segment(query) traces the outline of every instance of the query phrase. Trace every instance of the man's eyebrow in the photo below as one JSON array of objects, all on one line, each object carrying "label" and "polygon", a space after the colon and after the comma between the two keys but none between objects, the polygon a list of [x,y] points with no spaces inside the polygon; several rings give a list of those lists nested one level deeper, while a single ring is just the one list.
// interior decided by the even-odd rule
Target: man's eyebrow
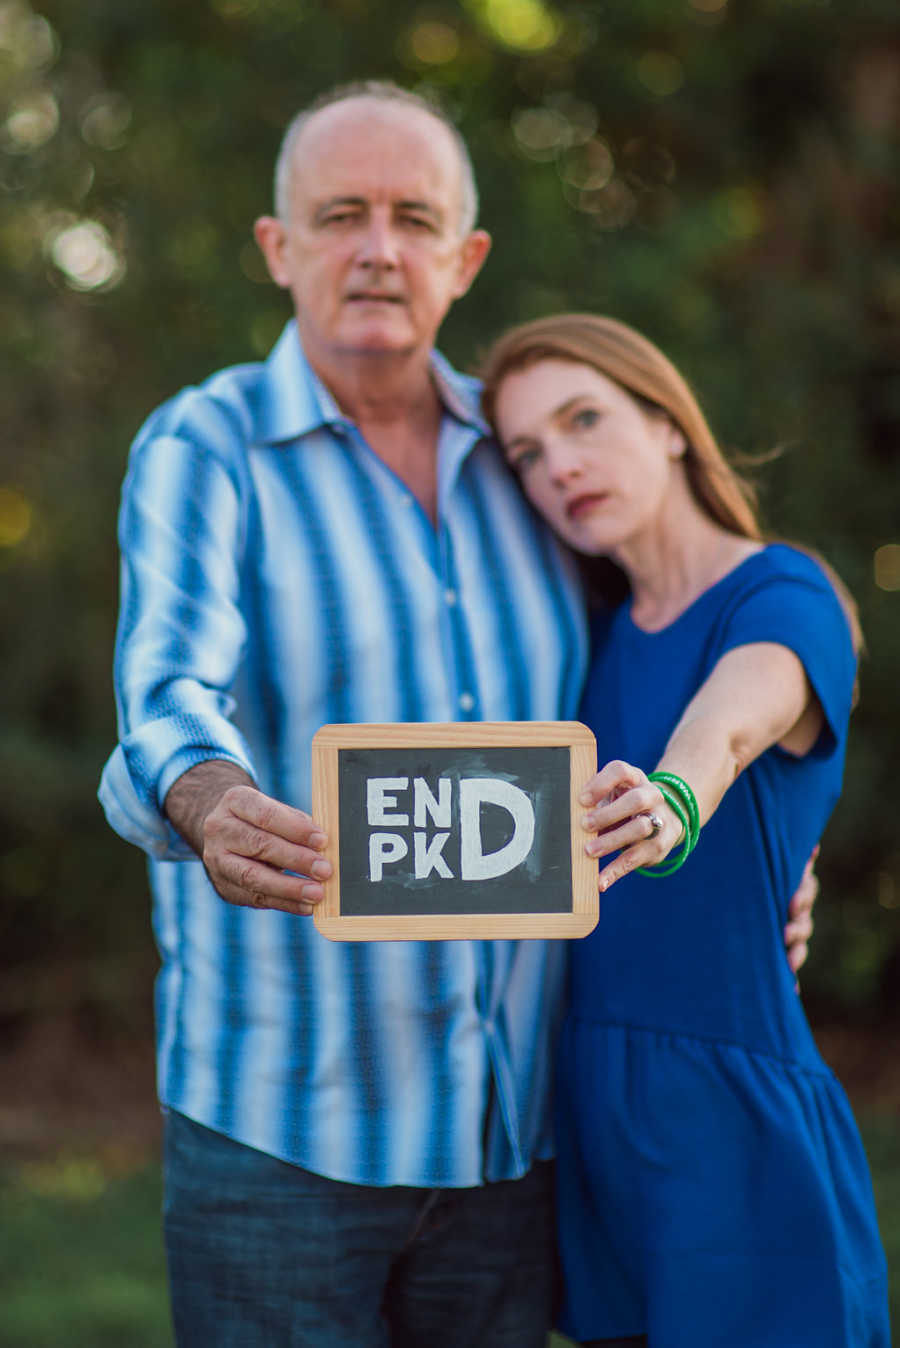
[{"label": "man's eyebrow", "polygon": [[[333,209],[349,208],[365,210],[371,205],[365,197],[348,195],[330,198],[320,203],[314,208],[313,220],[319,222]],[[426,215],[436,222],[440,222],[443,218],[442,212],[427,201],[415,199],[404,199],[392,203],[393,209],[402,212],[414,212]]]},{"label": "man's eyebrow", "polygon": [[427,215],[437,220],[442,219],[442,214],[440,210],[426,201],[414,200],[400,200],[394,204],[396,209],[403,211],[411,211]]},{"label": "man's eyebrow", "polygon": [[315,207],[313,217],[315,221],[319,221],[333,209],[342,207],[365,208],[367,203],[364,197],[344,196],[329,198]]}]

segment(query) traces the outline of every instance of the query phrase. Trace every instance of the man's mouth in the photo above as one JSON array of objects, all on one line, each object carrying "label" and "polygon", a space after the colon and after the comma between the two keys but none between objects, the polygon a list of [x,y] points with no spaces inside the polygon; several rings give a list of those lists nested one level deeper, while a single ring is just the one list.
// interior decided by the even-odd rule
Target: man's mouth
[{"label": "man's mouth", "polygon": [[357,303],[400,305],[404,303],[401,296],[377,292],[362,291],[360,292],[352,292],[346,297],[348,302]]},{"label": "man's mouth", "polygon": [[580,495],[571,499],[565,506],[566,515],[573,520],[589,513],[594,509],[605,503],[608,498],[608,493],[599,492]]}]

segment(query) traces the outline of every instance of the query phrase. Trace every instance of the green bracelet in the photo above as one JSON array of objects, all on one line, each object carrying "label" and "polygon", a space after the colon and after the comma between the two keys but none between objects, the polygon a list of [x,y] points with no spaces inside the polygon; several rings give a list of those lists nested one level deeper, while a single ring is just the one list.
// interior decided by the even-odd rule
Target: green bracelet
[{"label": "green bracelet", "polygon": [[666,858],[652,867],[639,867],[638,873],[653,878],[661,878],[672,873],[683,865],[694,845],[694,837],[688,816],[680,801],[665,787],[657,783],[660,791],[666,803],[682,824],[684,835],[679,852],[672,859]]},{"label": "green bracelet", "polygon": [[660,784],[664,784],[676,791],[683,801],[688,813],[695,844],[700,832],[699,810],[695,795],[687,782],[677,774],[664,770],[658,770],[648,774],[648,780]]},{"label": "green bracelet", "polygon": [[681,849],[673,859],[665,859],[655,866],[638,868],[638,873],[654,878],[661,878],[674,872],[682,866],[696,845],[700,833],[699,810],[695,796],[687,782],[676,774],[663,770],[649,774],[648,779],[657,785],[665,801],[682,824],[684,835]]}]

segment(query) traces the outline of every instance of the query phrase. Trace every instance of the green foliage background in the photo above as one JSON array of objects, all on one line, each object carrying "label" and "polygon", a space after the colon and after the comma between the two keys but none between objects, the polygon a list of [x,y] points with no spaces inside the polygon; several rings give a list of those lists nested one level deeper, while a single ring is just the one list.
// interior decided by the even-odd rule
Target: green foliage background
[{"label": "green foliage background", "polygon": [[804,986],[814,1008],[873,1017],[893,1014],[900,961],[897,757],[900,654],[900,554],[884,546],[900,544],[900,26],[894,0],[623,0],[603,2],[311,0],[0,0],[0,361],[3,411],[0,444],[0,775],[2,1015],[7,1024],[66,1008],[143,1024],[152,959],[142,859],[108,832],[93,794],[115,734],[110,673],[117,589],[115,514],[127,447],[143,416],[163,397],[223,365],[264,356],[289,312],[283,295],[267,282],[250,236],[253,217],[269,208],[271,168],[283,126],[297,108],[331,82],[374,75],[436,92],[456,116],[472,148],[482,190],[482,220],[497,242],[486,272],[445,326],[443,349],[465,367],[504,324],[565,307],[605,310],[645,329],[691,376],[725,444],[744,451],[784,450],[764,472],[764,515],[773,530],[819,547],[858,596],[868,643],[843,799],[823,846],[818,931]]}]

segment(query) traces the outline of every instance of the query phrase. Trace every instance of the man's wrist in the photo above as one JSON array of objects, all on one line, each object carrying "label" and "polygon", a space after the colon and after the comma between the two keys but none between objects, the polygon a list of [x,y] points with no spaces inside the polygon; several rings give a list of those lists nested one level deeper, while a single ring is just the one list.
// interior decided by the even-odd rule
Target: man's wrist
[{"label": "man's wrist", "polygon": [[202,859],[204,845],[204,825],[208,815],[231,787],[241,785],[256,788],[256,783],[243,768],[227,760],[211,759],[193,766],[173,783],[163,802],[163,812],[177,832]]}]

